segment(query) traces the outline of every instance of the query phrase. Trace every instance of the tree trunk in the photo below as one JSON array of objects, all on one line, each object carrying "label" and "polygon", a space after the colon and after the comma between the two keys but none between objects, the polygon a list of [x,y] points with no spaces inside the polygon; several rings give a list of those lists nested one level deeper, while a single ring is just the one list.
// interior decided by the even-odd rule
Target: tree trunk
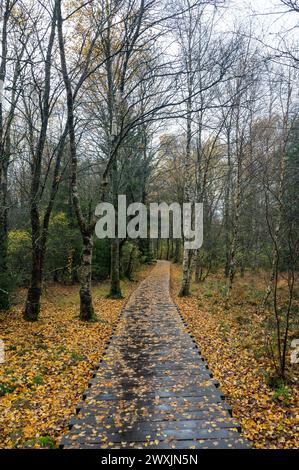
[{"label": "tree trunk", "polygon": [[[51,22],[51,27],[45,62],[44,87],[42,99],[41,116],[41,125],[37,144],[32,156],[31,178],[30,199],[30,207],[32,250],[32,259],[31,282],[27,293],[27,297],[24,312],[24,319],[28,321],[37,321],[40,309],[40,301],[42,290],[42,284],[43,264],[46,246],[47,234],[47,230],[50,217],[53,199],[49,204],[47,208],[43,226],[41,226],[39,210],[39,203],[41,199],[41,194],[40,190],[41,183],[42,163],[47,137],[47,133],[50,115],[51,114],[50,99],[52,56],[52,52],[55,38],[56,24],[56,5],[55,5]],[[54,179],[54,188],[57,184]]]},{"label": "tree trunk", "polygon": [[92,300],[91,283],[91,275],[92,271],[91,267],[92,259],[93,242],[93,238],[91,233],[85,233],[83,236],[83,248],[80,268],[78,270],[78,274],[80,285],[80,319],[84,321],[90,321],[94,319],[94,312]]},{"label": "tree trunk", "polygon": [[[272,238],[272,262],[271,273],[264,298],[262,303],[262,307],[264,309],[273,290],[273,286],[275,281],[278,260],[279,256],[280,244],[280,236],[283,214],[280,206],[278,206],[278,217]],[[284,193],[284,186],[286,166],[285,148],[284,147],[282,155],[280,158],[280,172],[279,177],[278,200],[282,204]],[[268,217],[268,200],[266,195],[266,216],[269,229],[270,229]]]},{"label": "tree trunk", "polygon": [[175,246],[174,259],[174,263],[179,263],[180,259],[180,239],[176,238],[178,239],[175,239]]},{"label": "tree trunk", "polygon": [[231,150],[231,136],[230,131],[231,123],[227,132],[227,159],[228,171],[225,192],[225,222],[224,226],[225,232],[225,275],[226,279],[228,279],[230,270],[230,233],[231,229],[230,220],[230,200],[231,196],[232,176]]},{"label": "tree trunk", "polygon": [[134,259],[136,248],[134,244],[131,250],[129,260],[125,275],[126,275],[127,279],[132,280],[132,277],[134,265]]},{"label": "tree trunk", "polygon": [[0,310],[8,310],[10,307],[10,286],[8,268],[7,264],[8,248],[8,234],[7,211],[7,172],[8,166],[3,160],[0,167]]},{"label": "tree trunk", "polygon": [[170,259],[173,259],[174,255],[174,242],[173,238],[171,238],[171,242],[170,253]]},{"label": "tree trunk", "polygon": [[[42,291],[42,271],[39,264],[39,260],[34,260],[34,263],[32,269],[30,286],[28,290],[24,314],[24,320],[33,322],[37,321],[40,311],[40,302]],[[39,253],[35,253],[34,258],[40,257]]]},{"label": "tree trunk", "polygon": [[154,255],[152,249],[151,245],[151,241],[149,237],[146,239],[140,239],[139,244],[139,248],[141,253],[144,258],[144,263],[149,263],[149,264],[153,262]]},{"label": "tree trunk", "polygon": [[201,257],[200,250],[198,250],[196,251],[195,262],[195,274],[194,278],[196,283],[199,283],[201,280],[202,273],[201,262]]},{"label": "tree trunk", "polygon": [[160,239],[160,246],[159,259],[162,260],[163,258],[163,239]]},{"label": "tree trunk", "polygon": [[179,295],[181,297],[189,296],[190,294],[190,284],[192,276],[193,260],[193,250],[189,250],[185,249],[184,251],[183,266],[183,274],[181,288]]},{"label": "tree trunk", "polygon": [[238,201],[236,208],[236,213],[233,228],[233,232],[230,253],[230,260],[229,271],[228,282],[227,295],[227,299],[230,297],[233,287],[236,272],[236,268],[237,258],[236,260],[238,245],[238,239],[239,217],[239,203]]},{"label": "tree trunk", "polygon": [[120,260],[120,243],[118,237],[117,238],[118,232],[118,170],[117,159],[116,156],[113,162],[111,174],[112,180],[113,202],[114,207],[115,211],[115,238],[111,242],[111,283],[109,297],[117,299],[122,298],[122,294],[120,284],[120,266],[119,268]]},{"label": "tree trunk", "polygon": [[240,218],[241,205],[242,183],[243,148],[243,141],[244,137],[240,129],[240,103],[238,100],[236,114],[236,162],[237,166],[236,183],[234,198],[234,214],[231,218],[232,228],[232,236],[230,249],[229,256],[229,268],[227,288],[227,301],[231,294],[233,288],[233,284],[236,272],[237,258],[238,251],[239,247],[239,240],[240,236],[239,232]]},{"label": "tree trunk", "polygon": [[111,241],[111,281],[109,297],[112,298],[119,299],[117,298],[122,298],[122,294],[120,285],[120,281],[119,258],[119,240],[120,239],[116,238]]},{"label": "tree trunk", "polygon": [[7,49],[7,26],[10,13],[10,9],[8,3],[4,7],[4,3],[1,2],[0,7],[0,38],[1,42],[0,79],[0,310],[8,310],[10,306],[10,286],[7,263],[8,237],[7,210],[7,183],[8,161],[8,157],[5,151],[5,133],[3,115],[3,110],[4,84],[6,73]]},{"label": "tree trunk", "polygon": [[32,322],[37,321],[40,310],[40,302],[42,291],[42,278],[44,254],[45,246],[42,242],[41,232],[38,208],[36,204],[32,202],[31,213],[32,247],[32,254],[31,277],[30,285],[28,290],[24,312],[24,319]]},{"label": "tree trunk", "polygon": [[168,237],[167,241],[167,245],[166,256],[166,260],[169,260],[170,248],[170,241]]},{"label": "tree trunk", "polygon": [[78,271],[78,275],[80,284],[80,320],[89,321],[94,318],[94,311],[92,301],[91,283],[92,263],[92,253],[93,243],[92,236],[95,225],[94,221],[88,225],[85,221],[81,206],[77,181],[77,166],[78,166],[75,131],[74,108],[74,98],[71,85],[71,81],[68,72],[64,45],[63,30],[63,22],[61,8],[61,3],[58,1],[56,6],[57,10],[57,22],[59,46],[62,73],[66,91],[67,99],[67,114],[68,112],[67,127],[69,136],[71,163],[71,184],[72,200],[74,207],[77,220],[83,240],[83,249],[81,261],[81,265]]},{"label": "tree trunk", "polygon": [[33,238],[32,249],[32,257],[31,278],[30,285],[28,290],[27,295],[24,313],[24,320],[33,322],[37,321],[40,311],[40,303],[42,291],[42,254],[41,249],[38,243],[36,233]]},{"label": "tree trunk", "polygon": [[[190,28],[188,31],[188,41],[186,62],[188,95],[187,102],[186,123],[187,127],[186,138],[186,153],[184,163],[184,202],[188,203],[196,201],[192,193],[192,171],[191,167],[192,163],[192,153],[191,149],[192,137],[192,104],[193,82],[193,77],[192,42],[192,32]],[[193,250],[189,250],[184,247],[183,266],[183,275],[181,287],[179,295],[182,296],[186,296],[190,295],[190,283],[192,275],[192,270]]]}]

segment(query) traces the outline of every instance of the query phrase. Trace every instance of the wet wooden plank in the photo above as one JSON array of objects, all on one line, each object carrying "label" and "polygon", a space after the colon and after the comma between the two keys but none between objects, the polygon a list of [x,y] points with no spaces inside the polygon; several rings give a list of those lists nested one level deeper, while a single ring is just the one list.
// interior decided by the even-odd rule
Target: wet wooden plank
[{"label": "wet wooden plank", "polygon": [[[157,421],[159,426],[166,426],[166,423],[171,422],[175,425],[181,423],[188,423],[193,422],[192,426],[197,426],[197,424],[201,422],[210,423],[212,427],[228,427],[239,428],[238,422],[233,419],[228,417],[226,410],[215,409],[211,410],[210,407],[207,411],[193,411],[189,413],[173,412],[160,412],[156,410],[153,412],[149,408],[144,414],[140,413],[134,417],[134,424],[138,425],[142,424],[150,429]],[[116,426],[120,427],[124,425],[132,426],[132,417],[130,413],[122,412],[114,410],[117,416],[113,417],[107,412],[101,409],[101,413],[93,413],[81,411],[79,415],[73,417],[70,422],[70,427],[76,424],[86,422],[90,424],[98,425],[99,423],[103,426],[109,426],[112,428]]]},{"label": "wet wooden plank", "polygon": [[198,449],[242,449],[251,448],[247,440],[240,438],[215,440],[210,439],[198,441],[194,440],[179,440],[175,441],[171,440],[170,442],[157,440],[158,444],[152,440],[143,442],[131,442],[98,444],[94,443],[76,443],[78,442],[68,443],[67,447],[77,449],[100,449],[104,448],[119,449],[148,449],[152,450],[159,449],[174,449],[191,449],[189,450]]},{"label": "wet wooden plank", "polygon": [[204,440],[213,439],[217,440],[224,439],[232,439],[238,436],[238,432],[235,430],[225,429],[203,428],[186,429],[182,430],[172,429],[156,430],[151,433],[148,431],[137,429],[132,430],[127,428],[121,432],[106,432],[106,430],[101,430],[101,432],[94,428],[88,428],[85,424],[84,428],[76,429],[75,426],[70,430],[71,434],[72,442],[103,444],[107,442],[115,443],[126,442],[144,442],[158,439],[158,440],[163,441],[172,440],[170,441],[189,440]]},{"label": "wet wooden plank", "polygon": [[116,425],[113,419],[99,420],[98,416],[92,415],[78,417],[71,420],[70,426],[74,426],[73,433],[77,430],[81,431],[82,427],[86,428],[90,427],[100,435],[103,427],[109,430],[109,434],[125,431],[134,427],[135,431],[145,431],[148,433],[157,433],[165,429],[178,431],[182,430],[211,429],[240,429],[239,423],[235,420],[231,418],[230,420],[225,416],[212,414],[207,417],[200,416],[201,419],[185,419],[177,420],[173,419],[165,420],[146,420],[146,416],[132,422],[128,416],[126,419],[119,419]]},{"label": "wet wooden plank", "polygon": [[152,419],[170,419],[173,417],[180,419],[191,417],[195,414],[204,414],[205,417],[217,415],[221,412],[221,415],[229,418],[231,410],[230,406],[221,400],[221,402],[212,402],[198,401],[188,402],[169,401],[169,399],[161,399],[158,404],[154,402],[145,401],[141,399],[135,402],[129,402],[125,401],[121,402],[112,401],[92,402],[87,404],[84,402],[78,405],[79,416],[95,415],[99,419],[105,419],[108,415],[113,421],[124,418],[132,420],[132,413],[134,410],[134,421],[145,416]]}]

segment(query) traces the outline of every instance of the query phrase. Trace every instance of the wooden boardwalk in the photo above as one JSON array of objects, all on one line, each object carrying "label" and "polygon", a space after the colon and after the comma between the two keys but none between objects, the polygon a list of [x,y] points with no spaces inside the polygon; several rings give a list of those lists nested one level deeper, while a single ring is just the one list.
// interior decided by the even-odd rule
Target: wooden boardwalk
[{"label": "wooden boardwalk", "polygon": [[90,387],[84,396],[84,401],[78,405],[77,416],[71,420],[69,433],[61,440],[61,448],[154,448],[159,449],[238,448],[249,447],[247,442],[240,436],[238,423],[231,417],[230,409],[212,376],[195,343],[190,336],[176,307],[170,297],[169,289],[170,263],[161,261],[157,265],[134,293],[127,304],[104,357],[90,383]]}]

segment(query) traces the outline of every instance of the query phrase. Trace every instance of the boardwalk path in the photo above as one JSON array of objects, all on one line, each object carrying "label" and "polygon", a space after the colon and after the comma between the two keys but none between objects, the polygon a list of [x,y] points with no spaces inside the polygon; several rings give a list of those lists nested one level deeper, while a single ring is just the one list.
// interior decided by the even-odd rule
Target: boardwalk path
[{"label": "boardwalk path", "polygon": [[92,380],[84,401],[78,407],[78,413],[71,423],[69,432],[60,443],[65,448],[184,448],[239,448],[247,445],[238,432],[238,424],[231,418],[228,406],[225,402],[196,346],[186,329],[175,305],[170,298],[169,289],[170,266],[168,262],[159,262],[131,297],[123,313],[110,344],[97,372]]}]

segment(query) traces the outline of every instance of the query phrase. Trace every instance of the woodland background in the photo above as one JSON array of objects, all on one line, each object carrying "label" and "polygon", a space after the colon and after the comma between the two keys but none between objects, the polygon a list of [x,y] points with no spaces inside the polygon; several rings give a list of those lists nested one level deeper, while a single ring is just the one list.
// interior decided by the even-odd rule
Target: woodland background
[{"label": "woodland background", "polygon": [[[4,367],[0,385],[3,408],[3,446],[54,446],[79,395],[78,389],[66,391],[66,377],[62,378],[61,361],[81,391],[92,366],[102,351],[96,339],[106,340],[122,306],[124,297],[157,259],[173,260],[173,294],[200,342],[206,346],[207,358],[221,379],[248,436],[258,447],[298,447],[298,366],[290,363],[291,341],[299,337],[298,271],[299,177],[298,36],[299,2],[291,0],[273,1],[273,9],[262,14],[280,13],[287,20],[279,31],[264,30],[253,12],[238,22],[230,17],[239,2],[208,0],[134,0],[66,1],[0,0],[0,284],[1,336],[8,345],[8,363]],[[129,202],[204,202],[204,245],[199,251],[184,250],[181,239],[133,240],[126,239],[98,240],[94,235],[96,205],[104,200],[116,204],[118,194],[125,194]],[[56,392],[57,377],[63,381],[56,412],[47,405]],[[225,345],[231,380],[219,353]],[[33,423],[29,430],[22,421],[24,408]],[[248,385],[243,390],[234,360]],[[84,332],[89,334],[90,342],[83,341]],[[77,337],[76,348],[70,342]]]}]

